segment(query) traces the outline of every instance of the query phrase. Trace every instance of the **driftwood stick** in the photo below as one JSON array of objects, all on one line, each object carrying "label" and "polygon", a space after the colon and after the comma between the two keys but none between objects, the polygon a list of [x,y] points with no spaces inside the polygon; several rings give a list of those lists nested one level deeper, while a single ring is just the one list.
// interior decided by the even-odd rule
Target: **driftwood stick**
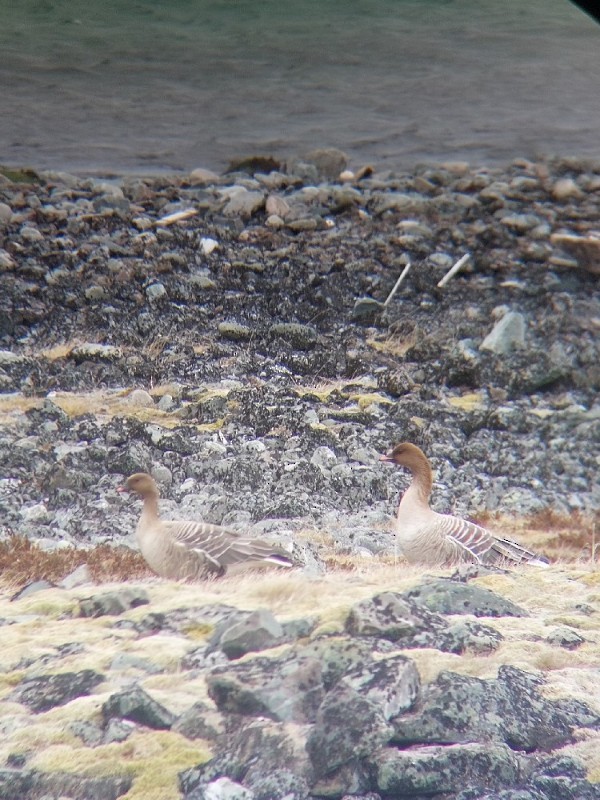
[{"label": "driftwood stick", "polygon": [[408,273],[411,267],[411,262],[407,263],[388,296],[384,302],[382,307],[386,308],[396,293],[404,279]]},{"label": "driftwood stick", "polygon": [[463,266],[470,258],[470,254],[467,253],[461,257],[451,268],[437,284],[437,288],[442,288]]}]

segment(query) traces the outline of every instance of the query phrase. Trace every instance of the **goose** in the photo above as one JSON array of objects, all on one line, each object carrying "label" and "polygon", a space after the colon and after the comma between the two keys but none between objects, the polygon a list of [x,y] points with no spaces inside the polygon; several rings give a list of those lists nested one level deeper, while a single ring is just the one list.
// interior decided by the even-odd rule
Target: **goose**
[{"label": "goose", "polygon": [[136,538],[142,554],[150,568],[161,577],[186,581],[198,581],[212,576],[218,577],[229,571],[268,566],[289,568],[293,566],[292,558],[283,548],[260,539],[246,537],[220,526],[197,521],[172,521],[162,520],[159,515],[159,491],[155,481],[148,473],[135,473],[127,478],[124,486],[118,488],[118,492],[133,492],[143,499],[143,508],[136,530]]},{"label": "goose", "polygon": [[548,562],[544,557],[531,552],[512,540],[497,537],[481,526],[453,515],[436,513],[430,506],[429,501],[433,484],[433,475],[429,461],[421,449],[412,443],[405,442],[396,445],[390,453],[380,457],[380,461],[400,465],[409,470],[412,476],[411,484],[402,497],[394,524],[398,545],[408,562],[429,565],[447,565],[459,562],[466,562],[506,566],[528,564],[547,568]]}]

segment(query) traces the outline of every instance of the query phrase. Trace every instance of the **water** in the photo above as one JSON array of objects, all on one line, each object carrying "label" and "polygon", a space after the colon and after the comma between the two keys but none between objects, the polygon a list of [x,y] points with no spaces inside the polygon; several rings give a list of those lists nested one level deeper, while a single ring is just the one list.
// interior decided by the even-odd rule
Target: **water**
[{"label": "water", "polygon": [[355,166],[368,162],[380,167],[411,168],[416,162],[463,159],[472,163],[501,164],[516,156],[567,155],[600,158],[600,27],[566,0],[296,0],[102,0],[0,0],[0,163],[77,171],[152,172],[201,166],[222,169],[232,157],[263,153],[285,158],[319,146],[337,146],[348,152]]}]

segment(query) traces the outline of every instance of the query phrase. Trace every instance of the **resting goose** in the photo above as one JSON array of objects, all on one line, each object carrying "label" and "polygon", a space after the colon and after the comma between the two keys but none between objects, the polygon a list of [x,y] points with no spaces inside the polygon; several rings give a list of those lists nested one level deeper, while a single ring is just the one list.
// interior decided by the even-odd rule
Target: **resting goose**
[{"label": "resting goose", "polygon": [[143,556],[152,570],[162,577],[179,580],[200,580],[212,576],[220,576],[235,567],[249,568],[270,565],[285,567],[293,566],[292,560],[287,552],[278,546],[260,539],[247,538],[220,526],[194,521],[164,521],[160,519],[158,508],[159,493],[155,480],[147,473],[135,473],[128,478],[124,487],[119,487],[120,492],[136,492],[143,500],[143,509],[136,531],[136,538]]},{"label": "resting goose", "polygon": [[504,565],[529,564],[545,567],[549,564],[544,558],[529,551],[511,540],[497,537],[481,526],[455,516],[436,512],[428,506],[433,484],[432,470],[427,458],[420,448],[410,443],[400,443],[387,455],[381,456],[380,461],[395,463],[408,469],[412,476],[411,484],[402,497],[394,525],[400,549],[409,562],[431,565],[445,565],[462,562]]}]

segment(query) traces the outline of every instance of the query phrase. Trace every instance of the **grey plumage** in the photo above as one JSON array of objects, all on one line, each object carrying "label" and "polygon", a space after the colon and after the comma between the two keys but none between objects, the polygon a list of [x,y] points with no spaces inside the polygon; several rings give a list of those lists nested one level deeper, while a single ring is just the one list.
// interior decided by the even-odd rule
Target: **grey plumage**
[{"label": "grey plumage", "polygon": [[436,565],[466,562],[502,565],[531,564],[537,566],[549,566],[546,560],[509,539],[498,537],[479,525],[452,515],[439,514],[429,507],[429,500],[433,483],[431,467],[424,453],[416,446],[410,443],[403,443],[396,446],[388,456],[381,456],[381,460],[407,467],[412,475],[412,482],[402,498],[394,525],[399,547],[409,562]]},{"label": "grey plumage", "polygon": [[212,576],[219,576],[235,567],[279,566],[288,568],[294,565],[290,556],[283,548],[264,540],[246,537],[217,525],[193,521],[164,521],[160,519],[158,511],[159,492],[155,482],[147,473],[137,473],[127,478],[125,491],[134,491],[143,498],[144,505],[136,531],[136,538],[143,556],[152,570],[163,577],[181,580],[199,580]]}]

